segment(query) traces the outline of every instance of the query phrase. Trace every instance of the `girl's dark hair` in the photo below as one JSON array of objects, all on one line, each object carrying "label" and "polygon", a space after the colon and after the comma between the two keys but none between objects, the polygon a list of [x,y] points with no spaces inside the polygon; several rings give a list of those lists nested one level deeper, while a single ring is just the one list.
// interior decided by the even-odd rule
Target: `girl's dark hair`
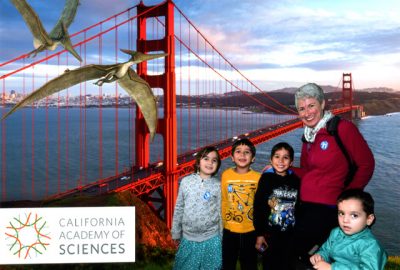
[{"label": "girl's dark hair", "polygon": [[284,149],[288,151],[289,152],[290,160],[293,161],[294,159],[294,151],[292,147],[287,143],[285,142],[282,142],[275,144],[271,150],[271,158],[270,156],[271,160],[273,156],[274,156],[275,152],[281,149]]},{"label": "girl's dark hair", "polygon": [[216,171],[211,175],[213,176],[217,173],[221,165],[221,159],[218,151],[215,147],[211,146],[207,147],[206,147],[199,151],[196,156],[195,167],[195,172],[198,172],[200,167],[200,160],[206,156],[211,152],[215,151],[217,155],[217,166]]},{"label": "girl's dark hair", "polygon": [[232,150],[231,152],[232,156],[233,156],[236,149],[239,145],[245,145],[249,147],[252,154],[252,157],[255,157],[256,153],[256,149],[254,145],[250,140],[246,138],[244,138],[236,140],[232,146]]},{"label": "girl's dark hair", "polygon": [[[356,199],[360,201],[362,205],[364,212],[366,212],[367,216],[374,214],[374,201],[370,193],[364,191],[360,189],[350,189],[343,191],[339,196],[337,200],[337,204],[345,200],[352,199]],[[372,224],[368,226],[371,227],[376,221],[376,215],[372,223]]]}]

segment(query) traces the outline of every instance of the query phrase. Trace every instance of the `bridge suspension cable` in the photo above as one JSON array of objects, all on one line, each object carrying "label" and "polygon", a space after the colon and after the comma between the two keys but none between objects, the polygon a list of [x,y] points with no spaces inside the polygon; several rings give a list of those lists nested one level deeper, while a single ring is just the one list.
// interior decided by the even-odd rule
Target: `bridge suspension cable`
[{"label": "bridge suspension cable", "polygon": [[[101,192],[121,189],[128,176],[138,182],[141,190],[153,190],[163,183],[162,173],[163,165],[161,145],[167,143],[158,134],[150,146],[151,157],[146,171],[136,165],[135,149],[138,131],[136,107],[130,99],[124,108],[120,104],[121,95],[117,84],[109,84],[108,88],[93,86],[84,82],[39,102],[15,115],[13,121],[22,121],[20,126],[8,120],[1,122],[1,169],[2,199],[8,199],[11,179],[20,179],[22,198],[36,199],[56,193],[61,194],[74,189],[80,191],[84,186],[89,192],[96,187]],[[219,145],[226,156],[232,138],[266,131],[269,127],[293,118],[289,109],[266,94],[246,77],[212,45],[185,15],[181,14],[178,19],[184,22],[175,25],[179,27],[172,39],[180,43],[175,50],[176,54],[177,78],[176,84],[180,94],[176,112],[178,136],[179,176],[189,173],[193,162],[193,155],[198,149],[207,145]],[[0,77],[4,98],[8,82],[18,81],[16,88],[24,96],[71,67],[118,62],[120,47],[134,50],[138,48],[150,53],[163,37],[159,36],[166,24],[159,18],[149,19],[147,33],[149,41],[143,49],[138,44],[133,22],[141,15],[151,13],[165,3],[151,7],[141,14],[133,13],[135,6],[72,34],[74,45],[84,61],[78,64],[64,49],[54,53],[47,51],[43,58],[29,62],[25,54],[1,64],[1,68],[11,66],[10,71]],[[143,77],[156,84],[153,91],[159,102],[159,116],[163,115],[165,108],[162,101],[165,97],[157,86],[161,84],[154,79],[155,75],[161,73],[165,66],[156,61],[149,64],[149,76]],[[18,176],[14,176],[10,165],[15,160],[21,160]],[[20,138],[23,147],[15,147],[9,144],[11,136]],[[93,96],[99,99],[95,110],[90,109]],[[262,106],[277,114],[268,114],[258,108]],[[268,105],[258,91],[276,106]],[[80,94],[74,102],[70,102],[76,92]],[[187,22],[189,31],[181,26]],[[2,106],[2,112],[6,112],[6,106]],[[107,90],[111,93],[107,100]],[[110,187],[113,180],[116,186]],[[34,108],[43,106],[44,110]],[[280,133],[274,129],[274,135]],[[17,158],[10,155],[17,153]],[[109,103],[112,97],[111,109]]]},{"label": "bridge suspension cable", "polygon": [[[286,114],[289,112],[293,114],[297,114],[296,111],[284,105],[263,91],[234,66],[223,54],[213,45],[189,19],[175,4],[175,8],[179,11],[180,15],[184,17],[188,22],[205,41],[211,46],[213,50],[217,52],[224,61],[229,64],[231,68],[235,70],[241,76],[251,85],[256,89],[263,95],[276,104],[281,108],[282,108],[286,111],[281,111],[263,103],[250,95],[246,93],[246,91],[235,85],[230,81],[234,87],[263,106],[272,110],[278,113]],[[228,81],[224,76],[217,71],[217,69],[212,66],[192,50],[184,41],[180,39],[176,36],[179,42],[181,42],[188,49],[197,57],[211,68],[223,78]]]}]

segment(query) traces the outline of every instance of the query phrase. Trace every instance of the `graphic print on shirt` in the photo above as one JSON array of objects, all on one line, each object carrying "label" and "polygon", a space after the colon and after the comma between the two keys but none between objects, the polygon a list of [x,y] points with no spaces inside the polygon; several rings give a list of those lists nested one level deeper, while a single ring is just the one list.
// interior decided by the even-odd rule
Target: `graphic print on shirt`
[{"label": "graphic print on shirt", "polygon": [[268,219],[269,226],[274,227],[278,227],[282,231],[286,231],[289,227],[293,227],[295,223],[295,218],[294,214],[295,210],[295,205],[297,197],[297,190],[293,189],[289,189],[286,187],[282,188],[281,186],[280,188],[274,189],[268,200],[268,204],[271,209],[270,215]]},{"label": "graphic print on shirt", "polygon": [[226,221],[232,220],[238,223],[242,223],[244,219],[253,220],[253,211],[254,213],[253,207],[254,197],[257,187],[255,183],[236,183],[231,180],[227,187],[228,191],[228,197],[229,207],[225,217]]}]

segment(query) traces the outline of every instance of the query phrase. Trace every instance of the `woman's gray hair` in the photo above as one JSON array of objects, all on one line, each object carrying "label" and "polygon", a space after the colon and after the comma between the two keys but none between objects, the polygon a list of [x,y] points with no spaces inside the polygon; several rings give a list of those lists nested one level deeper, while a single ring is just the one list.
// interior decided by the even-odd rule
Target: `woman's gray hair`
[{"label": "woman's gray hair", "polygon": [[295,93],[295,103],[296,109],[298,104],[297,104],[299,99],[308,98],[315,98],[321,105],[324,100],[324,93],[322,88],[316,84],[314,83],[309,83],[300,87]]}]

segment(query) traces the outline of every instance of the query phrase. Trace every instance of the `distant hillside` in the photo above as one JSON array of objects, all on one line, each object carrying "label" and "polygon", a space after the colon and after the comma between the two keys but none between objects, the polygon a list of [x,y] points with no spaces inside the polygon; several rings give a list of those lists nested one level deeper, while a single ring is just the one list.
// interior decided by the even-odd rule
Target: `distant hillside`
[{"label": "distant hillside", "polygon": [[[189,106],[193,106],[205,108],[238,108],[256,112],[266,112],[293,113],[290,109],[295,111],[294,100],[294,94],[295,88],[285,88],[284,91],[276,91],[252,94],[239,92],[238,91],[223,95],[185,96],[183,95],[177,96],[177,105],[182,107]],[[359,105],[363,105],[367,115],[381,115],[393,112],[400,112],[400,92],[394,91],[354,91],[353,96],[354,104]],[[336,89],[333,92],[334,87],[324,88],[328,107],[331,105],[340,103],[342,93]],[[161,95],[159,102],[163,102]],[[387,88],[379,88],[383,90]],[[279,103],[283,106],[278,105]]]},{"label": "distant hillside", "polygon": [[376,88],[371,88],[357,89],[357,91],[372,92],[388,92],[392,93],[397,91],[391,88],[383,87],[378,87]]},{"label": "distant hillside", "polygon": [[[279,89],[271,91],[270,91],[267,93],[280,92],[289,93],[294,94],[295,92],[298,88],[296,87],[287,87],[285,88]],[[329,85],[323,86],[321,84],[321,86],[324,91],[324,93],[335,92],[341,90],[336,87],[330,86]]]},{"label": "distant hillside", "polygon": [[[386,87],[376,87],[374,88],[370,88],[356,89],[355,92],[385,92],[394,93],[399,92],[394,89]],[[341,90],[341,86],[337,87],[335,87],[328,85],[321,85],[321,86],[325,93],[336,92],[342,91]],[[267,92],[269,93],[274,92],[279,92],[290,93],[294,94],[294,92],[299,88],[293,87],[289,87],[285,88],[275,90]]]}]

